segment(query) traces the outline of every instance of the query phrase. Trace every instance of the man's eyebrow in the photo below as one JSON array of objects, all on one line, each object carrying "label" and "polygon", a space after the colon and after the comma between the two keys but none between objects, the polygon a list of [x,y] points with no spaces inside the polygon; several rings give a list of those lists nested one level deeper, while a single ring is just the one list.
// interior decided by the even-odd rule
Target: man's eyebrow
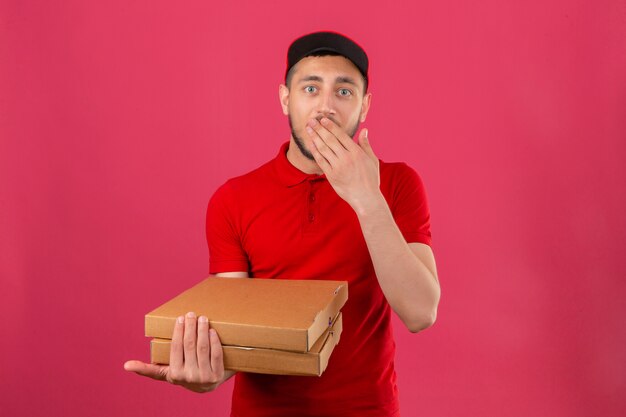
[{"label": "man's eyebrow", "polygon": [[313,81],[323,82],[321,81],[323,81],[322,77],[315,75],[308,75],[299,80],[298,83]]},{"label": "man's eyebrow", "polygon": [[[335,80],[336,83],[345,83],[353,85],[358,87],[358,85],[356,81],[351,77],[347,76],[338,76]],[[317,75],[308,75],[299,80],[298,83],[308,82],[312,81],[323,82],[323,78]]]},{"label": "man's eyebrow", "polygon": [[358,85],[354,79],[350,77],[346,76],[340,76],[336,78],[336,83],[345,83],[353,85],[358,87]]}]

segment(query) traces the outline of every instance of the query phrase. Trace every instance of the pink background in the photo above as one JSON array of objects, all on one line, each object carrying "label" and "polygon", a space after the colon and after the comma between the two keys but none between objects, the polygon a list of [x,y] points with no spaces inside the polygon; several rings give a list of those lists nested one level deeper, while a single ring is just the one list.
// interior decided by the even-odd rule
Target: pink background
[{"label": "pink background", "polygon": [[148,340],[143,337],[143,314],[207,274],[204,211],[212,192],[229,177],[249,171],[274,156],[290,133],[276,97],[290,40],[319,28],[343,31],[358,40],[371,56],[373,106],[367,123],[373,148],[383,160],[404,160],[421,172],[430,197],[434,246],[444,293],[435,327],[414,336],[396,323],[397,365],[403,416],[626,416],[626,5],[623,1],[489,1],[387,2],[370,6],[358,1],[303,3],[288,1],[249,2],[61,1],[0,1],[0,255],[2,336],[0,391],[2,416],[162,415],[227,416],[231,385],[204,396],[123,372],[125,359],[148,359]]}]

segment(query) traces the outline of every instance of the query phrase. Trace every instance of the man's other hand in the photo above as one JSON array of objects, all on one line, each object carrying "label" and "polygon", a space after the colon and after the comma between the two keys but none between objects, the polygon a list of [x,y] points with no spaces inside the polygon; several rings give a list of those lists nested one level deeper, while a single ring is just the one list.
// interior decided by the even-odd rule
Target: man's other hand
[{"label": "man's other hand", "polygon": [[197,319],[195,313],[191,312],[184,317],[180,315],[177,319],[172,337],[169,366],[150,364],[135,360],[127,361],[124,365],[125,370],[134,372],[140,375],[182,386],[192,391],[202,393],[212,391],[234,373],[224,371],[222,346],[215,330],[209,328],[209,323],[207,317],[202,316]]},{"label": "man's other hand", "polygon": [[358,214],[384,201],[380,188],[379,160],[374,153],[367,137],[368,130],[363,128],[358,136],[357,143],[341,128],[329,118],[323,117],[319,122],[315,119],[309,120],[306,129],[312,140],[309,150],[331,185],[340,197],[345,200]]}]

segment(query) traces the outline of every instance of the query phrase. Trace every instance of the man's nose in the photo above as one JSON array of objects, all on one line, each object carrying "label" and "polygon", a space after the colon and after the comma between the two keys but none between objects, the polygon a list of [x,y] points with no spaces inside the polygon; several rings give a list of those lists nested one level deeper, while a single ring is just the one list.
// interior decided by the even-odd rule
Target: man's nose
[{"label": "man's nose", "polygon": [[327,91],[319,95],[319,99],[317,113],[322,116],[335,114],[335,109],[334,96],[332,92]]}]

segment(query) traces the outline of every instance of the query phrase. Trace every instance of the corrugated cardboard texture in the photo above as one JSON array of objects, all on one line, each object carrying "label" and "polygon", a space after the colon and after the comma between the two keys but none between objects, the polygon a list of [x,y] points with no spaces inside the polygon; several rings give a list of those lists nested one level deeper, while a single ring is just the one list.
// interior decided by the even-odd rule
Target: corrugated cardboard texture
[{"label": "corrugated cardboard texture", "polygon": [[348,298],[348,285],[346,281],[227,278],[210,277],[149,313],[145,316],[145,334],[149,337],[171,339],[176,318],[190,311],[209,317],[210,326],[217,331],[223,344],[237,346],[276,349],[300,352],[307,352],[315,341],[326,331]]},{"label": "corrugated cardboard texture", "polygon": [[[342,318],[340,312],[332,327],[323,334],[307,353],[303,353],[261,348],[245,348],[234,346],[223,346],[224,362],[225,369],[248,372],[283,375],[321,375],[326,368],[333,349],[339,341],[342,330]],[[155,338],[151,340],[151,359],[152,363],[168,364],[171,340]]]}]

